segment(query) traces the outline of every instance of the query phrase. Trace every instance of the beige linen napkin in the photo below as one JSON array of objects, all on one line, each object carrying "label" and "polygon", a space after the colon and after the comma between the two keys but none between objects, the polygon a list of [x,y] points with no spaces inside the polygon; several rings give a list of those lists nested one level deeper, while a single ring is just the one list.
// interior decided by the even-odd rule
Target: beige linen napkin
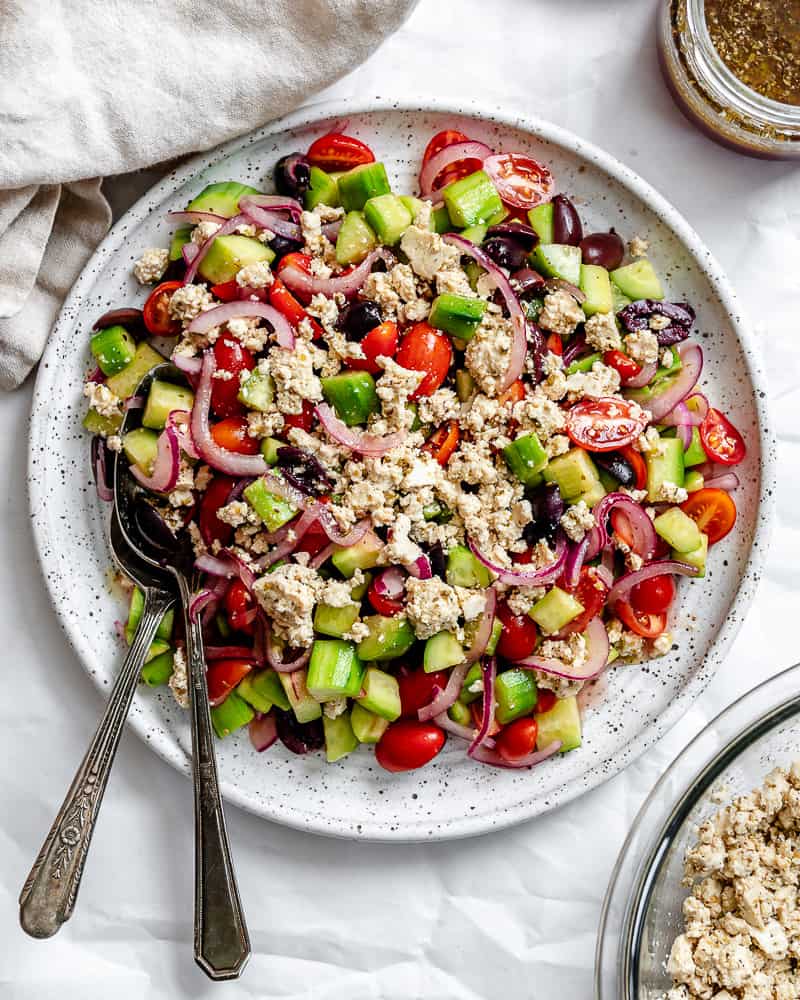
[{"label": "beige linen napkin", "polygon": [[125,172],[213,146],[279,116],[361,63],[403,22],[417,0],[104,0],[8,0],[0,5],[0,377],[0,389],[18,387],[39,358],[64,296],[110,224],[110,210],[100,188],[100,176]]}]

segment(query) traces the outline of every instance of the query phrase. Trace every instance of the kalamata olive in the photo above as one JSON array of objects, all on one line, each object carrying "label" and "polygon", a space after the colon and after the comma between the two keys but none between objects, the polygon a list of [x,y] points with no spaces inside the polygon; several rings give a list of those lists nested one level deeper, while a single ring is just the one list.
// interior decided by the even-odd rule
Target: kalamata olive
[{"label": "kalamata olive", "polygon": [[281,470],[284,476],[292,485],[305,494],[321,496],[331,491],[333,484],[320,463],[313,455],[303,449],[292,446],[284,446],[277,449],[277,465]]},{"label": "kalamata olive", "polygon": [[553,541],[559,526],[560,519],[564,512],[564,504],[558,487],[555,483],[542,486],[536,489],[530,497],[533,520],[523,529],[523,536],[526,542],[531,545],[544,538],[549,541]]},{"label": "kalamata olive", "polygon": [[181,256],[178,259],[170,261],[166,270],[162,277],[162,281],[183,281],[187,270],[185,261]]},{"label": "kalamata olive", "polygon": [[617,453],[613,452],[608,452],[604,453],[594,453],[593,457],[597,463],[619,482],[621,486],[631,487],[635,485],[636,479],[636,474],[633,468],[627,460]]},{"label": "kalamata olive", "polygon": [[512,275],[515,289],[519,296],[532,295],[541,296],[544,292],[546,280],[541,274],[529,267],[523,267]]},{"label": "kalamata olive", "polygon": [[322,723],[319,719],[302,724],[297,721],[293,711],[285,712],[275,708],[278,735],[285,746],[292,752],[298,754],[303,754],[321,749],[324,744],[324,733]]},{"label": "kalamata olive", "polygon": [[507,236],[493,236],[484,242],[482,248],[491,259],[501,267],[514,271],[522,268],[526,260],[526,252],[524,247],[514,238]]},{"label": "kalamata olive", "polygon": [[573,204],[569,198],[564,195],[559,194],[552,199],[553,211],[553,241],[558,244],[579,245],[583,237],[583,231],[581,221]]},{"label": "kalamata olive", "polygon": [[276,189],[279,193],[295,198],[301,197],[308,189],[310,182],[310,172],[311,166],[308,160],[302,153],[297,152],[281,158],[277,163],[274,170],[274,178]]},{"label": "kalamata olive", "polygon": [[380,307],[377,302],[370,300],[364,300],[353,303],[346,308],[341,317],[341,325],[349,339],[361,340],[369,331],[382,324],[382,315]]},{"label": "kalamata olive", "polygon": [[601,232],[591,234],[583,238],[580,243],[580,248],[582,252],[582,263],[590,265],[598,265],[608,270],[614,270],[620,266],[624,257],[625,247],[621,237],[613,230],[605,233]]},{"label": "kalamata olive", "polygon": [[442,544],[439,541],[430,547],[428,554],[433,574],[440,577],[442,579],[446,579],[446,561]]},{"label": "kalamata olive", "polygon": [[535,246],[539,239],[538,233],[527,224],[514,220],[500,223],[489,227],[487,231],[487,237],[500,236],[508,236],[513,238],[522,245],[529,251]]},{"label": "kalamata olive", "polygon": [[176,537],[161,515],[143,496],[139,496],[133,503],[133,522],[139,534],[144,541],[146,545],[160,553],[171,554],[175,552],[177,544]]},{"label": "kalamata olive", "polygon": [[303,243],[278,234],[277,233],[269,243],[270,248],[275,252],[277,260],[289,253],[296,252],[301,249]]}]

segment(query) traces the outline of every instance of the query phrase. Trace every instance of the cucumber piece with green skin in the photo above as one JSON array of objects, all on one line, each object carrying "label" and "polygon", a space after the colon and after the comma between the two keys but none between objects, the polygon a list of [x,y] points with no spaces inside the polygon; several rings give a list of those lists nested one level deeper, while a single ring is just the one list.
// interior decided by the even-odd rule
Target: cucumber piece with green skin
[{"label": "cucumber piece with green skin", "polygon": [[691,553],[697,550],[702,544],[701,533],[695,521],[678,507],[671,507],[655,518],[653,524],[656,533],[667,542],[673,550],[679,553]]},{"label": "cucumber piece with green skin", "polygon": [[531,259],[535,268],[546,277],[559,278],[577,286],[580,282],[582,261],[582,255],[579,247],[564,244],[540,243],[534,249],[531,255]]},{"label": "cucumber piece with green skin", "polygon": [[390,674],[375,667],[368,667],[363,677],[363,692],[357,699],[357,703],[374,714],[390,722],[395,721],[401,715],[401,701],[398,680]]},{"label": "cucumber piece with green skin", "polygon": [[468,401],[476,389],[476,384],[472,375],[466,369],[458,369],[455,374],[456,392],[460,402],[464,403]]},{"label": "cucumber piece with green skin", "polygon": [[237,398],[244,405],[250,409],[265,412],[272,408],[274,396],[274,383],[272,378],[268,373],[255,368],[245,378],[241,383]]},{"label": "cucumber piece with green skin", "polygon": [[322,713],[321,705],[310,693],[307,686],[307,672],[304,668],[290,673],[279,673],[278,677],[291,708],[298,722],[303,723],[313,721],[321,717]]},{"label": "cucumber piece with green skin", "polygon": [[[141,590],[135,586],[131,593],[128,618],[125,628],[127,643],[131,644],[142,615],[144,607],[144,598]],[[170,609],[163,616],[156,630],[156,638],[167,641],[171,640],[174,624],[174,609]]]},{"label": "cucumber piece with green skin", "polygon": [[269,491],[264,480],[259,478],[250,483],[243,491],[243,496],[247,502],[263,521],[268,531],[272,532],[277,530],[293,518],[298,512],[298,508],[291,502]]},{"label": "cucumber piece with green skin", "polygon": [[364,215],[367,223],[376,234],[383,244],[392,246],[399,242],[400,238],[412,223],[412,215],[408,208],[398,196],[388,193],[371,198],[364,206]]},{"label": "cucumber piece with green skin", "polygon": [[[497,616],[494,620],[491,633],[483,655],[490,656],[494,654],[504,627]],[[480,618],[466,623],[464,627],[465,638],[464,645],[464,649],[468,650],[472,644],[476,633],[480,625]]]},{"label": "cucumber piece with green skin", "polygon": [[647,499],[651,502],[658,502],[662,495],[662,487],[666,484],[672,484],[677,487],[683,487],[685,474],[683,446],[680,439],[661,437],[658,446],[645,455],[647,471]]},{"label": "cucumber piece with green skin", "polygon": [[339,194],[342,206],[347,212],[361,210],[370,199],[381,195],[390,193],[391,189],[384,164],[378,161],[360,165],[341,175],[338,181]]},{"label": "cucumber piece with green skin", "polygon": [[464,661],[464,650],[461,644],[453,633],[448,631],[442,631],[427,639],[423,656],[423,663],[424,671],[430,673],[445,669],[459,664]]},{"label": "cucumber piece with green skin", "polygon": [[136,344],[133,338],[123,326],[117,324],[99,331],[92,336],[90,342],[90,349],[104,375],[113,375],[118,373],[133,361],[136,351]]},{"label": "cucumber piece with green skin", "polygon": [[174,666],[174,652],[170,649],[156,656],[143,666],[140,673],[141,680],[149,687],[157,687],[167,684],[173,672]]},{"label": "cucumber piece with green skin", "polygon": [[315,631],[324,635],[341,639],[352,627],[359,616],[359,606],[355,604],[339,607],[335,607],[324,604],[317,604],[314,615],[314,627]]},{"label": "cucumber piece with green skin", "polygon": [[474,725],[471,712],[463,702],[457,701],[448,709],[447,715],[450,719],[458,724],[474,729]]},{"label": "cucumber piece with green skin", "polygon": [[215,616],[215,624],[222,638],[227,639],[232,635],[232,630],[225,615],[221,613],[217,613]]},{"label": "cucumber piece with green skin", "polygon": [[601,483],[606,492],[614,492],[618,490],[620,485],[617,479],[606,470],[602,468],[598,468],[598,473]]},{"label": "cucumber piece with green skin", "polygon": [[350,592],[351,599],[355,602],[361,601],[367,591],[372,579],[372,574],[368,573],[363,573],[363,579],[361,583],[353,587]]},{"label": "cucumber piece with green skin", "polygon": [[380,539],[371,532],[367,532],[360,541],[351,546],[336,550],[331,557],[331,561],[337,570],[346,578],[351,578],[357,569],[367,570],[376,566],[384,545]]},{"label": "cucumber piece with green skin", "polygon": [[464,228],[487,222],[490,218],[503,209],[503,204],[494,185],[486,172],[480,170],[447,185],[442,191],[442,197],[450,219],[458,228]]},{"label": "cucumber piece with green skin", "polygon": [[611,272],[611,280],[621,292],[632,300],[651,299],[661,300],[664,296],[662,285],[650,261],[644,257]]},{"label": "cucumber piece with green skin", "polygon": [[304,207],[309,211],[322,204],[332,207],[340,206],[340,200],[337,180],[319,167],[312,166],[310,172],[309,187],[304,196]]},{"label": "cucumber piece with green skin", "polygon": [[696,470],[693,469],[686,472],[684,480],[684,487],[688,493],[696,492],[704,487],[704,477]]},{"label": "cucumber piece with green skin", "polygon": [[355,735],[352,726],[350,712],[345,712],[335,718],[330,718],[324,714],[322,719],[325,742],[326,761],[331,764],[344,757],[357,748],[359,741]]},{"label": "cucumber piece with green skin", "polygon": [[548,463],[548,457],[535,432],[531,432],[519,436],[503,449],[504,458],[509,468],[524,485],[532,485],[541,478],[540,474]]},{"label": "cucumber piece with green skin", "polygon": [[552,244],[554,240],[553,205],[552,202],[546,202],[536,206],[528,211],[528,217],[530,226],[535,230],[539,238],[539,242],[545,244]]},{"label": "cucumber piece with green skin", "polygon": [[701,532],[701,542],[696,548],[688,552],[682,552],[672,549],[670,558],[690,565],[696,567],[699,571],[696,578],[703,578],[705,574],[708,549],[708,537],[705,533]]},{"label": "cucumber piece with green skin", "polygon": [[510,213],[506,206],[502,205],[500,209],[486,219],[485,221],[487,228],[493,226],[498,225],[507,219]]},{"label": "cucumber piece with green skin", "polygon": [[145,663],[149,663],[171,650],[170,644],[164,640],[158,639],[154,639],[149,649],[145,658]]},{"label": "cucumber piece with green skin", "polygon": [[416,218],[419,213],[425,206],[425,202],[421,199],[407,195],[402,195],[398,197],[408,210],[413,221]]},{"label": "cucumber piece with green skin", "polygon": [[237,234],[215,237],[198,268],[200,276],[213,284],[224,283],[232,280],[243,267],[261,261],[272,262],[275,257],[274,251],[257,239]]},{"label": "cucumber piece with green skin", "polygon": [[122,440],[124,454],[130,463],[138,467],[144,474],[149,476],[152,472],[157,455],[159,435],[155,431],[144,428],[137,428],[126,433]]},{"label": "cucumber piece with green skin", "polygon": [[96,410],[90,408],[87,412],[82,421],[82,425],[89,433],[94,435],[109,436],[117,433],[122,423],[122,412],[115,413],[111,416],[100,415]]},{"label": "cucumber piece with green skin", "polygon": [[624,308],[631,303],[632,300],[621,292],[619,288],[611,281],[612,310],[615,314],[619,312]]},{"label": "cucumber piece with green skin", "polygon": [[564,753],[580,747],[582,742],[581,719],[576,697],[575,696],[558,700],[548,712],[536,714],[536,720],[538,724],[537,750],[543,750],[556,740],[562,744],[559,752]]},{"label": "cucumber piece with green skin", "polygon": [[527,670],[519,668],[512,668],[499,674],[495,680],[496,719],[502,726],[517,718],[530,714],[535,707],[538,696],[537,686],[532,673]]},{"label": "cucumber piece with green skin", "polygon": [[471,340],[486,310],[488,304],[484,299],[471,298],[451,293],[444,293],[437,296],[433,301],[428,319],[430,325],[464,341]]},{"label": "cucumber piece with green skin", "polygon": [[348,213],[343,220],[337,236],[335,252],[338,265],[344,265],[359,263],[377,246],[377,239],[374,232],[368,224],[362,212],[354,211]]},{"label": "cucumber piece with green skin", "polygon": [[307,683],[308,691],[317,701],[322,702],[341,697],[355,697],[361,689],[364,672],[364,666],[354,644],[340,639],[316,639],[313,644],[308,668]]},{"label": "cucumber piece with green skin", "polygon": [[348,427],[366,423],[369,417],[380,409],[380,404],[375,387],[375,382],[371,373],[360,371],[349,371],[321,379],[322,391],[326,401],[332,406],[338,416]]},{"label": "cucumber piece with green skin", "polygon": [[582,304],[583,311],[587,317],[600,313],[607,313],[613,311],[613,299],[609,272],[604,268],[598,265],[590,265],[582,264],[580,271],[580,287],[586,296],[586,300]]},{"label": "cucumber piece with green skin", "polygon": [[369,711],[356,701],[352,706],[350,720],[354,734],[360,743],[373,744],[378,743],[389,725],[389,721]]},{"label": "cucumber piece with green skin", "polygon": [[192,226],[188,225],[180,227],[172,234],[169,251],[169,261],[172,262],[182,259],[182,247],[191,241]]},{"label": "cucumber piece with green skin", "polygon": [[565,371],[566,376],[578,372],[587,373],[591,371],[595,363],[602,361],[603,355],[597,351],[580,359],[575,360],[568,365]]},{"label": "cucumber piece with green skin", "polygon": [[493,581],[489,570],[477,559],[469,549],[464,546],[455,545],[448,554],[446,568],[446,581],[450,586],[477,587],[484,589]]},{"label": "cucumber piece with green skin", "polygon": [[204,188],[202,192],[188,204],[187,211],[204,211],[230,218],[239,213],[239,201],[242,196],[259,194],[257,189],[236,181],[214,182]]},{"label": "cucumber piece with green skin", "polygon": [[278,450],[286,445],[284,441],[271,437],[269,437],[262,440],[260,446],[261,453],[268,465],[273,466],[277,464],[278,458]]},{"label": "cucumber piece with green skin", "polygon": [[684,467],[687,468],[694,466],[703,464],[708,461],[708,457],[703,449],[698,427],[694,426],[692,429],[692,434],[690,444],[684,453]]},{"label": "cucumber piece with green skin", "polygon": [[593,498],[599,493],[601,497],[605,495],[605,491],[600,480],[597,468],[587,452],[576,447],[571,449],[566,454],[552,458],[543,471],[543,476],[546,481],[556,483],[563,499],[573,503],[587,495]]},{"label": "cucumber piece with green skin", "polygon": [[358,654],[361,659],[367,661],[386,661],[398,658],[406,653],[414,643],[415,636],[410,624],[404,616],[389,617],[378,615],[364,617],[363,623],[369,630],[368,634],[358,645]]},{"label": "cucumber piece with green skin", "polygon": [[174,411],[191,411],[194,403],[194,393],[188,388],[158,379],[154,379],[151,384],[142,418],[142,427],[163,431],[170,413]]},{"label": "cucumber piece with green skin", "polygon": [[431,217],[431,229],[438,234],[453,232],[455,228],[450,218],[446,204],[442,203],[441,205],[433,209]]},{"label": "cucumber piece with green skin", "polygon": [[480,663],[474,663],[466,673],[458,699],[463,704],[468,705],[477,700],[482,696],[483,688],[483,676]]},{"label": "cucumber piece with green skin", "polygon": [[485,223],[483,224],[478,224],[465,228],[460,234],[462,238],[467,239],[477,246],[481,245],[486,237],[489,226]]},{"label": "cucumber piece with green skin", "polygon": [[122,371],[106,380],[107,387],[120,398],[125,399],[132,395],[144,377],[152,368],[166,360],[163,356],[153,349],[150,345],[143,341],[138,344],[134,358]]},{"label": "cucumber piece with green skin", "polygon": [[239,729],[249,724],[255,716],[253,708],[232,689],[221,704],[211,708],[211,719],[214,730],[218,738],[222,739]]},{"label": "cucumber piece with green skin", "polygon": [[551,590],[532,607],[528,612],[529,617],[539,625],[543,633],[552,634],[558,632],[576,617],[584,611],[583,605],[572,595],[566,592],[557,586],[553,586]]},{"label": "cucumber piece with green skin", "polygon": [[277,672],[271,668],[264,670],[250,673],[237,685],[236,692],[259,713],[266,714],[274,706],[286,711],[290,709],[290,704],[282,685]]}]

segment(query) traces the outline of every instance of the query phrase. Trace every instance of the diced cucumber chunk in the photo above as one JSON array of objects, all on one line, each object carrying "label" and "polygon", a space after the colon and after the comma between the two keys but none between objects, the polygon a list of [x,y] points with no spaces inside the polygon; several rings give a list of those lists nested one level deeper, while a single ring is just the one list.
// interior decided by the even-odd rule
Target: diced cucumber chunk
[{"label": "diced cucumber chunk", "polygon": [[[144,607],[144,598],[142,592],[138,587],[134,587],[131,593],[128,618],[125,628],[127,643],[131,644],[142,615]],[[171,640],[174,624],[174,609],[170,609],[163,616],[156,630],[156,638],[166,641]]]},{"label": "diced cucumber chunk", "polygon": [[291,520],[298,512],[298,508],[291,502],[271,492],[268,488],[264,479],[258,478],[251,483],[243,490],[243,496],[247,502],[263,521],[268,531],[273,532]]},{"label": "diced cucumber chunk", "polygon": [[566,454],[552,458],[543,471],[543,476],[546,481],[556,483],[563,498],[573,504],[583,498],[588,504],[591,499],[591,506],[605,495],[605,490],[600,480],[597,468],[587,452],[577,447],[570,449]]},{"label": "diced cucumber chunk", "polygon": [[503,210],[503,205],[494,185],[486,172],[481,169],[452,183],[443,188],[442,196],[451,221],[460,229],[486,222],[497,213]]},{"label": "diced cucumber chunk", "polygon": [[188,388],[159,379],[154,379],[151,384],[142,418],[142,427],[158,430],[164,429],[167,419],[171,411],[191,411],[194,401],[194,393]]},{"label": "diced cucumber chunk", "polygon": [[93,335],[90,341],[90,349],[104,375],[114,375],[121,371],[133,361],[136,353],[136,344],[133,338],[122,325],[114,325],[99,331]]},{"label": "diced cucumber chunk", "polygon": [[683,446],[680,439],[661,437],[657,447],[646,454],[645,458],[647,469],[647,499],[652,502],[658,502],[662,497],[662,489],[667,483],[681,488],[684,483],[684,455]]},{"label": "diced cucumber chunk", "polygon": [[691,441],[689,447],[685,450],[684,457],[684,467],[688,468],[694,466],[703,464],[708,461],[708,457],[703,449],[698,428],[693,425]]},{"label": "diced cucumber chunk", "polygon": [[502,726],[515,719],[531,713],[535,707],[538,695],[537,686],[532,673],[527,670],[519,668],[513,668],[500,673],[495,680],[496,719]]},{"label": "diced cucumber chunk", "polygon": [[100,415],[96,410],[90,408],[84,417],[81,425],[91,434],[96,435],[109,436],[117,433],[122,423],[122,412],[115,413],[111,416]]},{"label": "diced cucumber chunk", "polygon": [[391,190],[385,167],[381,162],[371,162],[356,167],[340,176],[338,182],[339,193],[342,205],[346,211],[362,210],[367,202],[372,198],[389,193]]},{"label": "diced cucumber chunk", "polygon": [[364,214],[367,222],[383,244],[388,245],[395,245],[412,222],[412,216],[410,211],[398,196],[388,193],[371,198],[364,206]]},{"label": "diced cucumber chunk", "polygon": [[126,433],[122,440],[124,454],[132,465],[136,465],[145,475],[151,475],[157,455],[159,435],[155,431],[144,428],[137,428]]},{"label": "diced cucumber chunk", "polygon": [[653,523],[656,533],[662,538],[676,551],[680,553],[690,553],[698,549],[702,544],[701,532],[694,520],[678,507],[671,507],[655,518]]},{"label": "diced cucumber chunk", "polygon": [[307,672],[304,668],[290,673],[279,673],[278,677],[291,707],[298,722],[303,723],[309,722],[321,717],[322,713],[321,705],[308,690],[307,683]]},{"label": "diced cucumber chunk", "polygon": [[539,242],[545,244],[552,244],[554,240],[553,207],[552,202],[546,202],[536,206],[528,211],[528,217],[530,226],[535,230],[539,238]]},{"label": "diced cucumber chunk", "polygon": [[350,713],[345,712],[335,718],[330,718],[324,714],[322,719],[325,742],[326,759],[328,763],[332,763],[344,757],[358,747],[359,741],[355,735],[352,727]]},{"label": "diced cucumber chunk", "polygon": [[400,199],[410,213],[412,220],[416,219],[417,215],[425,207],[425,202],[421,199],[408,195],[400,195]]},{"label": "diced cucumber chunk", "polygon": [[324,604],[318,604],[315,610],[314,617],[314,630],[324,635],[340,638],[349,632],[359,615],[359,607],[355,604],[339,607],[335,607]]},{"label": "diced cucumber chunk", "polygon": [[280,680],[278,673],[271,668],[257,672],[251,672],[240,682],[236,689],[237,693],[258,712],[265,714],[274,706],[286,711],[291,707]]},{"label": "diced cucumber chunk", "polygon": [[211,719],[214,730],[218,738],[222,739],[246,725],[254,718],[255,713],[249,704],[236,693],[233,689],[221,704],[211,708]]},{"label": "diced cucumber chunk", "polygon": [[340,201],[337,180],[319,167],[312,166],[310,172],[309,187],[304,196],[304,203],[306,210],[312,210],[320,204],[338,208]]},{"label": "diced cucumber chunk", "polygon": [[434,672],[454,666],[464,661],[464,649],[454,634],[448,631],[442,631],[427,639],[423,656],[424,672]]},{"label": "diced cucumber chunk", "polygon": [[697,548],[687,552],[681,552],[673,548],[671,554],[671,558],[677,561],[686,563],[697,568],[699,571],[696,578],[703,578],[705,574],[708,549],[708,537],[705,533],[701,532],[701,541]]},{"label": "diced cucumber chunk", "polygon": [[580,248],[566,244],[540,243],[535,248],[531,256],[534,265],[544,276],[562,279],[574,285],[579,285],[581,275],[582,255]]},{"label": "diced cucumber chunk", "polygon": [[361,689],[364,672],[364,666],[353,643],[338,639],[316,639],[313,644],[308,670],[307,684],[310,694],[321,702],[341,697],[355,697]]},{"label": "diced cucumber chunk", "polygon": [[576,697],[575,696],[558,700],[548,712],[537,714],[536,718],[538,725],[537,750],[543,750],[555,741],[561,742],[560,752],[564,753],[581,747],[582,738],[581,719]]},{"label": "diced cucumber chunk", "polygon": [[540,627],[543,633],[552,634],[558,632],[576,617],[584,611],[583,605],[572,595],[566,592],[557,586],[553,586],[551,590],[530,609],[528,614]]},{"label": "diced cucumber chunk", "polygon": [[170,644],[164,640],[156,638],[154,639],[149,648],[145,658],[145,663],[149,663],[160,656],[171,650]]},{"label": "diced cucumber chunk", "polygon": [[663,289],[659,279],[650,261],[642,258],[611,272],[611,280],[622,293],[634,301],[642,299],[663,299],[664,295]]},{"label": "diced cucumber chunk", "polygon": [[451,293],[444,293],[439,295],[434,299],[429,316],[428,321],[431,325],[465,341],[471,340],[487,308],[487,303],[484,299],[471,298]]},{"label": "diced cucumber chunk", "polygon": [[615,314],[619,312],[624,308],[631,303],[632,300],[621,292],[612,280],[611,284],[612,308]]},{"label": "diced cucumber chunk", "polygon": [[337,263],[343,266],[361,262],[377,245],[377,238],[367,222],[362,212],[352,211],[347,214],[343,220],[337,236],[336,247],[336,255]]},{"label": "diced cucumber chunk", "polygon": [[286,446],[285,442],[273,437],[269,437],[262,440],[260,446],[261,453],[268,465],[273,466],[277,464],[278,460],[278,450]]},{"label": "diced cucumber chunk", "polygon": [[390,722],[396,720],[401,715],[401,702],[398,682],[395,677],[375,667],[368,667],[363,678],[363,693],[357,699],[358,704],[374,714]]},{"label": "diced cucumber chunk", "polygon": [[257,239],[235,234],[215,238],[203,258],[198,269],[201,276],[213,284],[224,283],[233,279],[243,267],[261,261],[272,262],[275,257],[274,251]]},{"label": "diced cucumber chunk", "polygon": [[368,573],[364,573],[362,582],[355,586],[353,586],[350,592],[351,599],[355,602],[360,602],[366,593],[372,578],[372,574]]},{"label": "diced cucumber chunk", "polygon": [[133,361],[117,374],[110,377],[106,380],[107,387],[120,398],[125,399],[132,395],[144,377],[151,369],[166,359],[147,343],[143,341],[137,345]]},{"label": "diced cucumber chunk", "polygon": [[404,616],[387,617],[378,615],[364,617],[363,623],[369,629],[369,633],[358,645],[358,654],[364,661],[385,661],[397,658],[405,654],[411,647],[416,639],[410,624]]},{"label": "diced cucumber chunk", "polygon": [[465,676],[461,691],[458,700],[467,706],[481,697],[483,690],[483,676],[480,663],[475,663],[467,672]]},{"label": "diced cucumber chunk", "polygon": [[474,728],[472,716],[470,709],[461,701],[456,701],[448,710],[447,714],[450,719],[458,724],[471,728]]},{"label": "diced cucumber chunk", "polygon": [[272,407],[274,395],[274,383],[272,377],[267,373],[256,368],[249,373],[241,383],[238,395],[238,400],[250,409],[265,412]]},{"label": "diced cucumber chunk", "polygon": [[239,213],[239,201],[242,196],[258,194],[257,189],[236,181],[214,182],[204,188],[202,192],[188,204],[187,211],[204,211],[230,218]]},{"label": "diced cucumber chunk", "polygon": [[601,266],[581,264],[580,273],[580,288],[587,297],[582,306],[584,312],[588,318],[597,313],[607,313],[613,310],[613,300],[609,272]]},{"label": "diced cucumber chunk", "polygon": [[191,241],[191,236],[192,226],[188,225],[177,228],[171,238],[169,253],[169,262],[180,260],[182,257],[182,250],[183,246]]},{"label": "diced cucumber chunk", "polygon": [[169,649],[155,656],[143,665],[140,674],[140,678],[147,686],[154,687],[162,686],[168,683],[174,668],[174,652]]},{"label": "diced cucumber chunk", "polygon": [[704,487],[704,476],[698,471],[693,469],[686,472],[684,480],[684,487],[688,493],[696,492]]},{"label": "diced cucumber chunk", "polygon": [[469,549],[464,546],[456,545],[448,553],[446,569],[446,581],[450,586],[477,587],[484,589],[493,581],[489,570],[477,559]]},{"label": "diced cucumber chunk", "polygon": [[377,565],[383,546],[381,540],[373,533],[368,531],[360,541],[351,546],[336,550],[331,557],[331,561],[337,570],[346,578],[351,578],[357,569],[370,569]]},{"label": "diced cucumber chunk", "polygon": [[453,232],[455,228],[450,218],[446,204],[442,204],[433,209],[431,217],[431,229],[438,234]]},{"label": "diced cucumber chunk", "polygon": [[531,432],[519,436],[503,449],[504,458],[509,468],[524,485],[532,485],[542,478],[540,474],[548,463],[548,457],[535,432]]},{"label": "diced cucumber chunk", "polygon": [[[499,618],[495,617],[492,628],[492,631],[485,650],[485,655],[490,656],[495,653],[497,645],[502,634],[503,628]],[[464,648],[469,649],[475,637],[477,631],[480,626],[480,618],[466,623],[464,627],[465,639]]]},{"label": "diced cucumber chunk", "polygon": [[488,224],[477,224],[463,229],[460,235],[465,239],[467,239],[477,246],[482,244],[486,236],[489,227]]},{"label": "diced cucumber chunk", "polygon": [[366,423],[371,414],[379,410],[380,404],[375,387],[375,382],[371,373],[360,371],[349,371],[321,379],[322,391],[326,400],[334,409],[338,417],[348,426],[353,426]]},{"label": "diced cucumber chunk", "polygon": [[566,369],[566,375],[570,375],[577,372],[581,372],[586,373],[591,371],[595,363],[602,361],[603,354],[595,352],[580,359],[577,359],[569,364]]},{"label": "diced cucumber chunk", "polygon": [[389,721],[369,711],[356,701],[351,708],[350,720],[354,734],[360,743],[374,744],[378,743],[389,725]]},{"label": "diced cucumber chunk", "polygon": [[460,402],[464,403],[468,401],[476,389],[476,384],[472,375],[466,369],[458,369],[455,374],[456,392]]}]

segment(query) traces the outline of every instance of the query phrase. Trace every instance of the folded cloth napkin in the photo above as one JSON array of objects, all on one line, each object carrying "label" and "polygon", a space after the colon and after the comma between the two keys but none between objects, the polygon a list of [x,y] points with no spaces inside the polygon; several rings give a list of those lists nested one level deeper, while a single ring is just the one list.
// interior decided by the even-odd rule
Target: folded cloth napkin
[{"label": "folded cloth napkin", "polygon": [[275,118],[357,66],[402,23],[418,0],[216,0],[212,4],[196,0],[51,0],[47,4],[10,0],[0,5],[0,323],[0,389],[19,386],[39,358],[65,293],[110,225],[111,212],[101,190],[100,176],[130,171],[212,146]]}]

